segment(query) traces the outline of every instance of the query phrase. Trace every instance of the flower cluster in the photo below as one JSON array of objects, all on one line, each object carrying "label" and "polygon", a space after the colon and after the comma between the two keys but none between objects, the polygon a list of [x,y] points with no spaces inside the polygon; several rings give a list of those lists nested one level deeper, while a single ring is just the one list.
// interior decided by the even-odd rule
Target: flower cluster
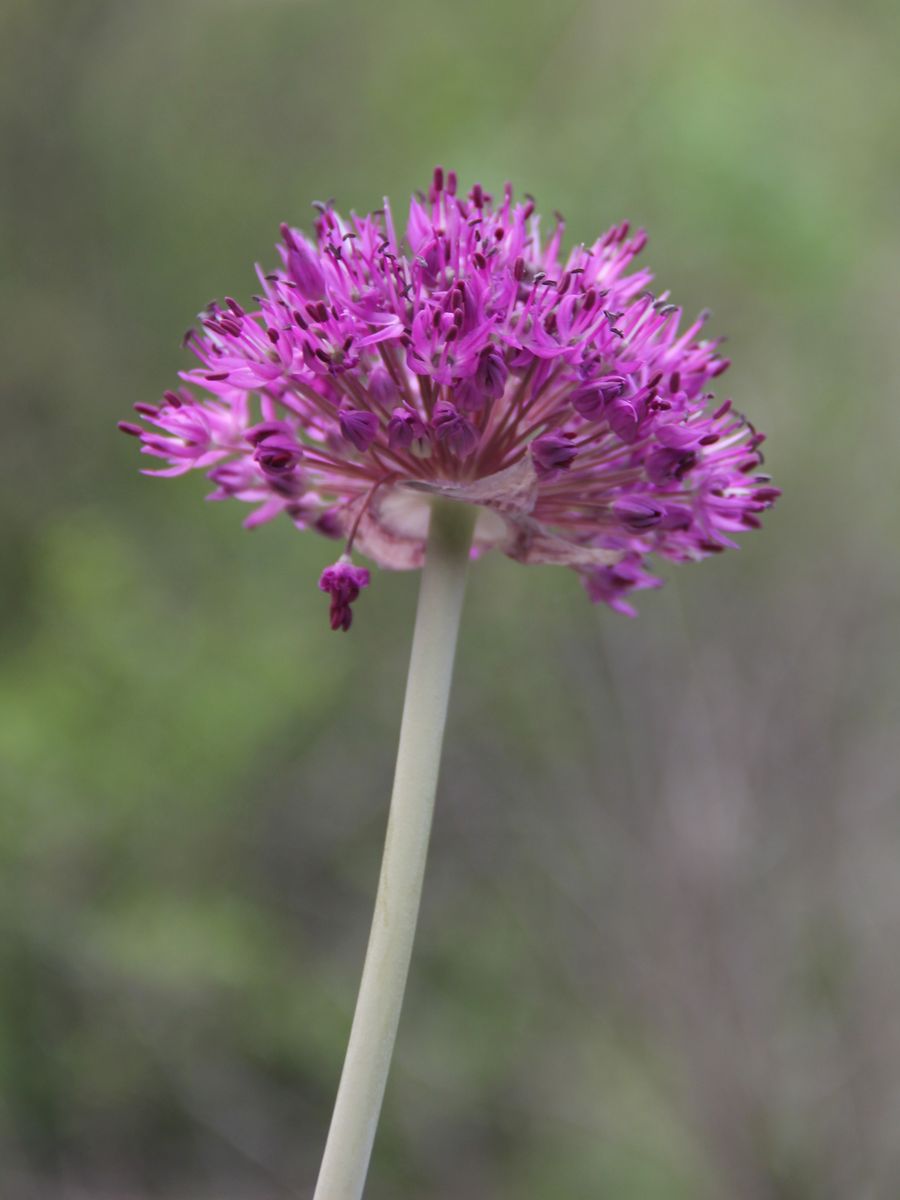
[{"label": "flower cluster", "polygon": [[[455,175],[436,169],[428,194],[412,198],[405,233],[398,233],[389,205],[367,216],[343,218],[329,205],[317,205],[314,241],[283,225],[279,269],[260,275],[261,292],[248,312],[233,298],[209,306],[185,339],[201,365],[181,375],[186,386],[165,393],[159,405],[135,405],[146,426],[123,421],[121,429],[141,439],[144,453],[167,460],[160,476],[204,469],[215,486],[212,499],[235,498],[257,506],[244,524],[254,526],[284,512],[297,526],[343,540],[385,568],[414,568],[422,563],[430,497],[441,496],[480,506],[474,553],[496,547],[522,563],[565,563],[582,575],[589,597],[631,614],[627,593],[662,583],[645,567],[648,554],[692,561],[734,545],[732,534],[759,526],[759,516],[780,494],[761,471],[761,434],[709,389],[730,364],[703,334],[706,314],[682,328],[682,310],[664,294],[651,293],[649,271],[629,269],[647,239],[624,223],[562,256],[563,220],[542,240],[532,199],[515,203],[509,186],[497,202],[478,185],[460,196]],[[331,627],[348,629],[351,603],[369,578],[345,556],[322,576],[321,587],[331,594]]]}]

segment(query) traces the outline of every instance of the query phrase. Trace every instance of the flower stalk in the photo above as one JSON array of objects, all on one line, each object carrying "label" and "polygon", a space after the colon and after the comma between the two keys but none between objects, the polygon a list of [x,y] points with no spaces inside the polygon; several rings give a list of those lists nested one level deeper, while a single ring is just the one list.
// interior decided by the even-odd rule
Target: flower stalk
[{"label": "flower stalk", "polygon": [[345,1061],[314,1200],[358,1200],[362,1195],[399,1021],[420,902],[463,597],[476,510],[468,505],[439,500],[433,502],[417,611],[383,859],[367,953]]}]

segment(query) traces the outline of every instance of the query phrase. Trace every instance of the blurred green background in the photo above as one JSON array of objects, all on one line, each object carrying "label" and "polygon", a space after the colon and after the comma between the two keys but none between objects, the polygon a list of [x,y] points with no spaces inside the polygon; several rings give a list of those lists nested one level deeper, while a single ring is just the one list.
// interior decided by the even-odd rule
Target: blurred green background
[{"label": "blurred green background", "polygon": [[380,573],[350,637],[331,636],[315,578],[334,548],[281,522],[246,535],[238,505],[204,505],[204,480],[150,481],[115,424],[136,400],[153,401],[186,363],[179,335],[211,296],[252,294],[254,261],[272,263],[279,221],[308,222],[314,198],[365,211],[426,183],[436,161],[497,189],[506,178],[566,214],[571,241],[586,240],[625,216],[651,230],[647,261],[687,309],[714,308],[713,332],[730,334],[728,390],[770,436],[768,462],[785,498],[740,553],[670,572],[668,588],[641,596],[638,622],[589,606],[573,574],[487,558],[472,572],[419,942],[368,1193],[372,1200],[892,1200],[900,1194],[900,934],[898,406],[898,11],[895,0],[457,3],[296,0],[6,0],[0,12],[0,238],[4,420],[0,452],[0,1199],[13,1200],[278,1200],[311,1194],[343,1053],[374,894],[417,579]]}]

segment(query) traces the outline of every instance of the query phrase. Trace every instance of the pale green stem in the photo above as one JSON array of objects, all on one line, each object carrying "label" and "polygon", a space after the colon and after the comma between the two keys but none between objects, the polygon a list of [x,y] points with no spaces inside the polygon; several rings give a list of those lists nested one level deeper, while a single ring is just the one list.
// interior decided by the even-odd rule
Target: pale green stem
[{"label": "pale green stem", "polygon": [[433,505],[418,605],[384,852],[371,932],[348,1047],[314,1200],[358,1200],[362,1195],[395,1040],[406,983],[419,906],[431,824],[475,511],[461,504],[437,500]]}]

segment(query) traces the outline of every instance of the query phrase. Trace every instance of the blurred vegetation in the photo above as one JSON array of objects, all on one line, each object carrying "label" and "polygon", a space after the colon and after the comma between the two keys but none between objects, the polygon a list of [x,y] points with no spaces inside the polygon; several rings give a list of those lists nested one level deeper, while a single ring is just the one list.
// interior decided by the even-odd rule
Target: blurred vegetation
[{"label": "blurred vegetation", "polygon": [[272,1200],[311,1193],[343,1051],[374,891],[417,580],[380,574],[350,638],[328,635],[315,580],[332,547],[279,524],[244,535],[237,505],[203,505],[203,480],[148,481],[114,427],[135,400],[154,400],[183,364],[179,334],[211,296],[249,296],[283,219],[301,222],[316,197],[365,210],[424,183],[436,161],[495,188],[507,177],[565,215],[577,241],[626,216],[649,227],[656,277],[693,309],[709,304],[735,358],[728,389],[770,436],[769,463],[786,496],[742,553],[675,572],[634,623],[587,605],[573,575],[488,558],[473,570],[421,934],[368,1195],[373,1199],[889,1200],[900,1193],[900,924],[898,447],[898,10],[893,0],[693,3],[333,3],[278,0],[7,0],[0,12],[0,290],[4,335],[0,551],[0,1196],[6,1200]]}]

